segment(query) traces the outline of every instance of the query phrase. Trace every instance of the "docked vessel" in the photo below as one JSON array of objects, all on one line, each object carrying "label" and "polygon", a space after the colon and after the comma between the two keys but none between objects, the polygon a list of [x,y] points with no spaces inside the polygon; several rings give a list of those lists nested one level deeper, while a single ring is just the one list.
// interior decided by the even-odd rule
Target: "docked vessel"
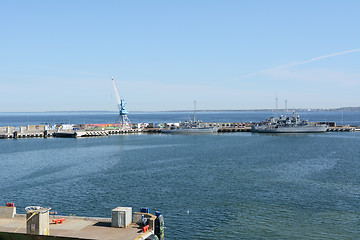
[{"label": "docked vessel", "polygon": [[196,101],[194,101],[194,119],[192,122],[189,118],[187,121],[179,123],[179,126],[173,126],[166,128],[164,128],[160,131],[163,133],[214,133],[218,132],[218,127],[214,126],[208,126],[201,121],[197,121],[196,118]]},{"label": "docked vessel", "polygon": [[328,126],[324,124],[317,124],[311,123],[306,120],[300,120],[300,116],[294,113],[291,117],[284,116],[276,117],[272,117],[267,120],[260,123],[251,127],[251,132],[264,133],[318,133],[327,131]]},{"label": "docked vessel", "polygon": [[77,136],[77,132],[73,131],[56,131],[58,132],[54,132],[53,135],[54,137],[65,138],[76,138]]},{"label": "docked vessel", "polygon": [[180,123],[179,126],[170,126],[172,127],[162,129],[162,133],[213,133],[218,132],[218,127],[213,127],[207,126],[200,121],[198,122],[186,121]]}]

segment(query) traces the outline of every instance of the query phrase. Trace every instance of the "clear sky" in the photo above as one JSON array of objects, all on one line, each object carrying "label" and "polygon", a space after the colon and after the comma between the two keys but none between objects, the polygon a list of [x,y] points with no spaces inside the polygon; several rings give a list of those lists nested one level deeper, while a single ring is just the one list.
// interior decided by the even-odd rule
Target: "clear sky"
[{"label": "clear sky", "polygon": [[279,107],[283,107],[286,98],[290,108],[330,108],[348,106],[360,106],[360,0],[300,0],[296,1],[282,0],[241,0],[135,1],[10,1],[2,0],[0,6],[0,112],[66,111],[85,110],[116,111],[116,100],[111,81],[114,75],[121,97],[126,100],[128,111],[147,110],[172,110],[193,109],[193,100],[197,100],[197,109],[262,109],[275,107],[275,96],[279,97]]}]

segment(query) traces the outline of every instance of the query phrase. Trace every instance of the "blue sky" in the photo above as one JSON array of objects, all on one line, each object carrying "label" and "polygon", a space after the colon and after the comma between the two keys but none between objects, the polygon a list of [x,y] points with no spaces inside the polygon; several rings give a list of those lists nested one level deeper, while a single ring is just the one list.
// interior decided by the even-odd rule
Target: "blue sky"
[{"label": "blue sky", "polygon": [[[1,30],[0,47],[0,112],[65,111],[88,110],[116,110],[116,100],[111,81],[114,75],[121,97],[126,100],[128,111],[149,110],[173,110],[192,109],[196,99],[198,109],[255,109],[274,108],[276,95],[279,99],[279,107],[283,107],[286,98],[290,108],[328,108],[348,106],[360,106],[360,13],[360,1],[303,0],[295,1],[239,1],[193,1],[143,1],[0,1],[0,26]],[[355,49],[355,51],[305,62],[310,59]]]}]

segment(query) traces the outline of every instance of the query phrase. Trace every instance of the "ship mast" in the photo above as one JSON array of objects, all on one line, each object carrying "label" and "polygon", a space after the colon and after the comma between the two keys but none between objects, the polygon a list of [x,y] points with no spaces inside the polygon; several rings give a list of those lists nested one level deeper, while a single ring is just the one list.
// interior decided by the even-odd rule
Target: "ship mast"
[{"label": "ship mast", "polygon": [[127,116],[128,111],[125,108],[125,100],[120,98],[120,97],[114,80],[112,76],[112,81],[115,93],[116,94],[117,104],[119,111],[119,116],[117,122],[120,123],[121,123],[121,128],[123,129],[127,129],[131,126],[129,118]]},{"label": "ship mast", "polygon": [[196,101],[194,101],[194,123],[196,123]]}]

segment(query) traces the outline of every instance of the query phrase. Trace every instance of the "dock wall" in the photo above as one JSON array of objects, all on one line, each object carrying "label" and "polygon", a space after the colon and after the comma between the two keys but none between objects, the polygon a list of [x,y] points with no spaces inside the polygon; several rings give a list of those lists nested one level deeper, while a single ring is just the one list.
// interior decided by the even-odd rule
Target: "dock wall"
[{"label": "dock wall", "polygon": [[13,218],[15,216],[16,212],[16,207],[12,207],[0,206],[0,218]]},{"label": "dock wall", "polygon": [[[150,124],[142,124],[143,128],[138,128],[136,124],[135,128],[124,129],[118,128],[119,129],[114,128],[106,129],[108,128],[98,127],[96,128],[93,126],[89,129],[80,125],[76,129],[78,130],[69,129],[64,131],[75,133],[76,131],[76,137],[93,137],[106,136],[120,134],[152,133],[161,133],[161,127]],[[48,129],[47,125],[29,125],[27,126],[14,127],[12,126],[0,127],[0,139],[6,139],[13,138],[11,139],[26,138],[42,138],[53,137],[57,130],[53,129]],[[254,123],[203,123],[207,126],[211,127],[218,126],[218,132],[224,133],[225,132],[251,132],[251,126]],[[347,132],[360,131],[360,126],[342,126],[330,125],[327,130],[329,132]],[[165,123],[161,126],[170,126],[174,125],[174,123]]]},{"label": "dock wall", "polygon": [[91,239],[79,238],[69,237],[51,236],[50,236],[30,235],[21,233],[20,233],[0,232],[0,239],[23,240],[81,240],[89,240]]}]

